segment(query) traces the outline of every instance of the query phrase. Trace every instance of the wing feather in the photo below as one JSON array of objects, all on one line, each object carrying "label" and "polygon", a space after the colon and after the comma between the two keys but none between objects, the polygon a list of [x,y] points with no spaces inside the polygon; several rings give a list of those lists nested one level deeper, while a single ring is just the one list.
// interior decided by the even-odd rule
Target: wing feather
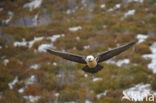
[{"label": "wing feather", "polygon": [[137,40],[133,41],[127,44],[114,49],[104,52],[98,55],[97,54],[98,59],[98,63],[101,62],[102,62],[111,58],[115,56],[120,54],[122,52],[126,50],[137,42]]},{"label": "wing feather", "polygon": [[57,51],[50,49],[46,49],[47,51],[48,52],[52,54],[60,57],[64,59],[76,62],[84,64],[86,64],[85,60],[83,59],[86,57],[83,56],[70,53]]}]

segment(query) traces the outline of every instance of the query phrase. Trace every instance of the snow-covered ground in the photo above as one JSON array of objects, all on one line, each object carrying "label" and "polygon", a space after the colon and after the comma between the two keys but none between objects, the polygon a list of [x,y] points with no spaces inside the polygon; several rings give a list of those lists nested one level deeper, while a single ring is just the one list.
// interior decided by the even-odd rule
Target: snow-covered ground
[{"label": "snow-covered ground", "polygon": [[41,52],[46,52],[46,50],[44,49],[49,48],[55,48],[53,44],[53,42],[55,42],[58,38],[63,37],[64,37],[64,34],[57,34],[50,37],[48,37],[46,38],[51,40],[51,43],[49,44],[42,44],[38,47],[38,51]]},{"label": "snow-covered ground", "polygon": [[47,38],[49,39],[53,42],[55,42],[58,38],[63,37],[64,37],[64,34],[56,34],[50,37]]},{"label": "snow-covered ground", "polygon": [[66,103],[78,103],[75,101],[70,101],[68,102],[63,102]]},{"label": "snow-covered ground", "polygon": [[142,34],[138,34],[136,38],[138,39],[138,43],[141,43],[145,41],[148,37],[148,35]]},{"label": "snow-covered ground", "polygon": [[35,70],[39,68],[40,66],[40,64],[33,64],[35,65],[31,65],[30,68],[31,69],[35,69]]},{"label": "snow-covered ground", "polygon": [[152,93],[152,91],[150,89],[150,84],[139,84],[135,85],[135,86],[130,88],[123,91],[123,95],[125,95],[121,98],[123,99],[127,99],[133,101],[143,101],[144,97],[145,99],[146,97],[151,95]]},{"label": "snow-covered ground", "polygon": [[93,102],[89,100],[85,100],[85,103],[91,103]]},{"label": "snow-covered ground", "polygon": [[42,0],[32,0],[31,2],[27,3],[22,7],[27,8],[29,8],[30,12],[31,11],[36,8],[40,7],[41,3],[42,5]]},{"label": "snow-covered ground", "polygon": [[33,96],[29,95],[31,96],[25,96],[23,97],[32,103],[36,103],[40,98],[40,96]]},{"label": "snow-covered ground", "polygon": [[130,62],[130,60],[129,59],[125,59],[116,61],[109,59],[111,60],[107,60],[106,63],[116,64],[116,65],[120,67],[124,64],[129,64]]},{"label": "snow-covered ground", "polygon": [[121,4],[116,4],[115,7],[115,9],[120,8]]},{"label": "snow-covered ground", "polygon": [[6,65],[10,62],[9,61],[8,59],[4,59],[3,61],[4,65]]},{"label": "snow-covered ground", "polygon": [[133,10],[130,10],[124,14],[124,18],[125,18],[131,15],[134,15],[136,10],[132,9]]},{"label": "snow-covered ground", "polygon": [[31,25],[36,26],[38,25],[38,16],[40,15],[36,14],[33,19],[32,18],[33,24]]},{"label": "snow-covered ground", "polygon": [[13,12],[9,11],[8,14],[8,19],[4,20],[2,20],[2,23],[8,24],[10,22],[13,17]]},{"label": "snow-covered ground", "polygon": [[86,45],[82,48],[87,49],[91,47],[88,45]]},{"label": "snow-covered ground", "polygon": [[101,8],[105,8],[107,6],[105,4],[101,4],[100,7]]},{"label": "snow-covered ground", "polygon": [[49,48],[53,47],[54,48],[53,44],[42,44],[38,47],[38,51],[41,52],[45,52],[46,50],[44,49]]},{"label": "snow-covered ground", "polygon": [[53,62],[53,65],[56,66],[58,64],[55,62]]},{"label": "snow-covered ground", "polygon": [[25,88],[22,88],[18,89],[19,94],[20,93],[23,93]]},{"label": "snow-covered ground", "polygon": [[145,1],[143,0],[128,0],[128,2],[134,2],[132,1],[142,3]]},{"label": "snow-covered ground", "polygon": [[14,43],[15,48],[17,46],[27,46],[27,44],[29,48],[31,48],[35,42],[42,40],[43,40],[44,37],[34,37],[34,40],[28,41],[26,41],[23,37],[22,42],[16,41]]},{"label": "snow-covered ground", "polygon": [[93,78],[93,82],[98,81],[103,79],[101,78],[95,77],[97,78]]},{"label": "snow-covered ground", "polygon": [[55,34],[57,35],[53,35],[48,37],[34,37],[34,39],[30,41],[26,41],[23,37],[22,42],[16,41],[14,43],[15,48],[17,46],[29,46],[27,47],[31,48],[35,42],[45,39],[48,39],[52,42],[48,44],[42,44],[38,47],[38,51],[41,52],[45,52],[45,48],[52,47],[50,48],[54,48],[53,42],[54,42],[59,38],[64,36],[64,34]]},{"label": "snow-covered ground", "polygon": [[31,48],[35,42],[39,41],[44,39],[44,37],[34,37],[34,40],[28,42],[29,46],[29,48]]},{"label": "snow-covered ground", "polygon": [[84,76],[86,79],[88,76],[88,74],[85,73]]},{"label": "snow-covered ground", "polygon": [[110,12],[116,9],[120,8],[121,4],[117,4],[112,8],[108,9],[108,12]]},{"label": "snow-covered ground", "polygon": [[70,10],[72,9],[68,9],[66,12],[66,14],[76,13],[74,12],[77,10],[74,9]]},{"label": "snow-covered ground", "polygon": [[35,81],[36,83],[36,79],[35,75],[31,75],[31,77],[27,79],[25,83],[26,85],[33,84],[34,84]]},{"label": "snow-covered ground", "polygon": [[104,91],[104,92],[96,95],[97,99],[100,99],[102,95],[103,96],[106,96],[107,94],[107,90]]},{"label": "snow-covered ground", "polygon": [[80,26],[76,26],[78,27],[71,27],[70,26],[69,31],[75,32],[82,29],[82,27]]},{"label": "snow-covered ground", "polygon": [[26,40],[25,40],[23,37],[22,42],[15,41],[14,44],[14,46],[26,46],[27,44]]},{"label": "snow-covered ground", "polygon": [[148,64],[148,68],[152,69],[153,73],[156,73],[156,42],[154,42],[152,46],[150,48],[152,52],[152,54],[146,54],[142,56],[145,58],[151,58],[152,61],[150,61],[152,62]]},{"label": "snow-covered ground", "polygon": [[18,77],[16,76],[14,80],[12,82],[8,83],[10,89],[13,89],[13,87],[18,81]]},{"label": "snow-covered ground", "polygon": [[55,99],[54,103],[58,103],[58,98],[60,94],[59,93],[55,93],[55,95],[56,99]]}]

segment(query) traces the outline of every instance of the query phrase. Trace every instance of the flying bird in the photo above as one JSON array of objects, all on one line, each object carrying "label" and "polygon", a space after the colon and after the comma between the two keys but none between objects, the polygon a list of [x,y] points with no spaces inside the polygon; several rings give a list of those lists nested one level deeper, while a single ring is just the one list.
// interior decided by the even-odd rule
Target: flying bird
[{"label": "flying bird", "polygon": [[83,71],[88,72],[94,74],[92,73],[97,73],[99,71],[104,67],[99,64],[100,63],[109,59],[115,56],[120,54],[121,53],[126,50],[137,42],[137,40],[134,41],[128,43],[128,44],[121,46],[117,48],[112,49],[110,50],[97,55],[93,55],[83,56],[75,54],[65,52],[57,51],[53,50],[49,48],[46,49],[46,51],[52,54],[60,57],[64,59],[72,61],[83,64],[87,64],[82,68]]}]

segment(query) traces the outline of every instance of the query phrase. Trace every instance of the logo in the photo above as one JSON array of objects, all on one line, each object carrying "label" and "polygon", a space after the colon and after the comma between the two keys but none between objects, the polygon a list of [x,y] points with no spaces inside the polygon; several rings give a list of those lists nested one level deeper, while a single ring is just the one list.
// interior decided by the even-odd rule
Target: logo
[{"label": "logo", "polygon": [[123,96],[121,100],[122,101],[126,99],[126,100],[131,101],[136,101],[134,102],[139,101],[150,101],[148,102],[154,101],[155,97],[155,96],[147,91],[145,92],[140,93],[140,92],[135,91],[131,92],[123,91]]}]

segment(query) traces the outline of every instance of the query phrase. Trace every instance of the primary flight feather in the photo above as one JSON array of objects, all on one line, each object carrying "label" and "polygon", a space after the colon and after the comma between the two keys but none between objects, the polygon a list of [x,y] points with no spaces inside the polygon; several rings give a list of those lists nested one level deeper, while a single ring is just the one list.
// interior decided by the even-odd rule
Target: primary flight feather
[{"label": "primary flight feather", "polygon": [[47,52],[48,52],[52,54],[60,57],[64,59],[72,61],[83,64],[86,64],[86,66],[81,69],[84,70],[86,72],[92,73],[96,73],[104,67],[99,64],[99,63],[107,60],[115,56],[120,54],[121,53],[126,50],[137,42],[137,40],[135,41],[133,41],[127,44],[114,49],[110,50],[94,56],[93,55],[83,56],[75,54],[64,52],[56,51],[48,48],[47,50],[46,48]]}]

